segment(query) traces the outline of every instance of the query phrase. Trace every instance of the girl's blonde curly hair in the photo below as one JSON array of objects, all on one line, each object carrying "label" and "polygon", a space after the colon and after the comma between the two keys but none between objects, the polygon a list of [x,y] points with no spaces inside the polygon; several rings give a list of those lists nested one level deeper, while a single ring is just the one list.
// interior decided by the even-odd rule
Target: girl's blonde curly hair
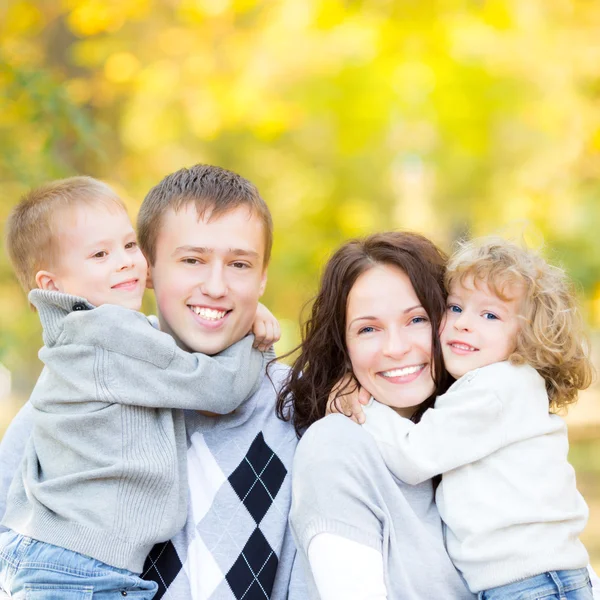
[{"label": "girl's blonde curly hair", "polygon": [[551,409],[560,409],[576,401],[578,392],[591,384],[594,372],[589,356],[589,346],[578,307],[573,285],[563,270],[549,264],[537,253],[510,241],[497,237],[484,237],[461,243],[449,261],[445,281],[448,288],[471,277],[477,282],[484,282],[503,300],[509,299],[507,292],[515,287],[523,290],[520,319],[521,325],[517,335],[516,348],[509,358],[511,364],[528,364],[537,370],[545,381]]}]

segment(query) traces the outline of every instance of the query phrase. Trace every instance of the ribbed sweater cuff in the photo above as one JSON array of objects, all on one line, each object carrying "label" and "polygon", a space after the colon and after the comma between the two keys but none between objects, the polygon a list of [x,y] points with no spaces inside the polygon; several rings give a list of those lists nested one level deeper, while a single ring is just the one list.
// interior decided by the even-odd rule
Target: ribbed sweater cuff
[{"label": "ribbed sweater cuff", "polygon": [[142,572],[144,563],[153,546],[153,542],[149,544],[134,543],[118,538],[113,531],[86,528],[78,524],[66,521],[41,507],[33,513],[19,503],[15,503],[7,512],[2,522],[3,525],[22,535],[47,543],[51,544],[88,556],[114,567],[127,570],[137,574]]},{"label": "ribbed sweater cuff", "polygon": [[347,523],[333,519],[329,519],[321,517],[316,517],[307,523],[302,530],[296,530],[297,540],[307,555],[310,542],[315,536],[321,533],[329,533],[337,535],[368,546],[382,553],[382,538],[377,533],[369,532]]}]

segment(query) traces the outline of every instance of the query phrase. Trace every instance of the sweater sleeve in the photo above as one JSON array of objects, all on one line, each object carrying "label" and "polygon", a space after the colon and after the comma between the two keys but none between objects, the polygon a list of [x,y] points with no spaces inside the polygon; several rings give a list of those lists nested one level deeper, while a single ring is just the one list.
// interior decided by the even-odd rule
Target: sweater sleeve
[{"label": "sweater sleeve", "polygon": [[192,409],[207,411],[219,414],[227,414],[233,411],[260,386],[265,365],[271,355],[261,353],[252,348],[253,337],[247,336],[218,355],[210,356],[198,353],[187,353],[177,348],[170,363],[164,368],[149,368],[146,363],[116,352],[111,352],[106,355],[109,366],[104,373],[106,385],[105,389],[109,391],[114,402],[147,407]]},{"label": "sweater sleeve", "polygon": [[40,357],[50,368],[56,367],[66,377],[75,379],[81,373],[67,371],[64,367],[69,360],[83,364],[93,364],[96,400],[105,402],[150,407],[200,410],[223,414],[231,413],[260,386],[265,365],[275,354],[262,353],[252,348],[253,336],[247,336],[219,354],[212,356],[199,353],[188,353],[178,347],[171,336],[152,327],[143,314],[113,305],[104,305],[91,310],[70,313],[64,320],[63,332],[55,346],[41,350]]},{"label": "sweater sleeve", "polygon": [[[32,405],[28,402],[21,409],[12,421],[1,440],[0,447],[0,521],[6,511],[8,491],[13,478],[18,469],[24,454],[26,445],[33,429],[33,416]],[[7,530],[0,525],[0,532]]]},{"label": "sweater sleeve", "polygon": [[494,392],[474,382],[455,392],[450,391],[438,399],[434,408],[426,411],[418,424],[400,416],[391,408],[373,400],[365,409],[366,419],[364,426],[375,439],[386,464],[392,473],[401,480],[414,485],[456,468],[476,461],[494,452],[503,445],[503,413],[501,401]]}]

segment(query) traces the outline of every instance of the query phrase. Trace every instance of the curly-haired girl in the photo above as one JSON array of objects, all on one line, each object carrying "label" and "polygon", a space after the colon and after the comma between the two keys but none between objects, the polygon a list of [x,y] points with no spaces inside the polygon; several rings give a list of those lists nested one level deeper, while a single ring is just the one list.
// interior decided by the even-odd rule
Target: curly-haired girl
[{"label": "curly-haired girl", "polygon": [[436,502],[446,527],[447,550],[452,560],[465,577],[470,589],[482,599],[545,598],[592,599],[592,592],[587,572],[588,554],[578,538],[587,521],[588,509],[576,486],[574,470],[567,461],[568,443],[565,422],[553,411],[575,401],[578,391],[591,385],[592,369],[572,287],[562,269],[550,265],[534,252],[499,238],[484,238],[463,244],[450,260],[446,277],[448,292],[447,314],[440,335],[446,369],[457,380],[416,423],[402,416],[389,407],[373,400],[365,407],[367,430],[374,436],[389,470],[402,480],[415,485],[441,473],[442,479],[436,493]]}]

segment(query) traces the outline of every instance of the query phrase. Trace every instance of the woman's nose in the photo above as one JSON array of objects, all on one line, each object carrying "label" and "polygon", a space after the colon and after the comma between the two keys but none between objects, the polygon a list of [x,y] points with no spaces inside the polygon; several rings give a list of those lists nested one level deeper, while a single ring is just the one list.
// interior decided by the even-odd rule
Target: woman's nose
[{"label": "woman's nose", "polygon": [[390,332],[386,338],[384,348],[384,354],[391,357],[400,357],[406,354],[411,348],[410,338],[406,334],[393,332]]}]

